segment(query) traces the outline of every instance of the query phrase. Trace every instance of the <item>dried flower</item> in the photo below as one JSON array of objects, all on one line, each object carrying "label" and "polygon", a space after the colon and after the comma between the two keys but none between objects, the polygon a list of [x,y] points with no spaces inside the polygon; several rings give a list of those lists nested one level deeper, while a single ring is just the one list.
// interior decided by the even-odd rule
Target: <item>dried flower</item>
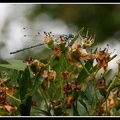
[{"label": "dried flower", "polygon": [[54,47],[54,36],[53,38],[52,32],[47,32],[49,33],[45,32],[44,31],[45,36],[44,37],[44,43],[48,45],[49,48],[53,49]]},{"label": "dried flower", "polygon": [[9,113],[13,113],[17,111],[17,107],[14,107],[10,105],[4,105],[4,107]]},{"label": "dried flower", "polygon": [[47,90],[50,86],[50,82],[53,82],[56,77],[56,72],[52,70],[48,69],[50,70],[45,70],[43,71],[43,75],[42,75],[44,79],[45,77],[45,84]]},{"label": "dried flower", "polygon": [[63,90],[66,95],[70,94],[75,97],[77,96],[77,94],[81,89],[80,85],[74,82],[68,82],[63,86]]},{"label": "dried flower", "polygon": [[85,58],[88,54],[86,50],[86,49],[81,48],[81,46],[76,40],[75,43],[70,47],[69,48],[69,53],[67,54],[67,58],[69,62],[73,63],[77,63],[75,64],[79,63],[79,59],[81,58]]},{"label": "dried flower", "polygon": [[70,109],[72,104],[74,100],[75,99],[71,96],[68,96],[66,99],[66,103],[65,101],[66,105],[66,108],[69,109]]},{"label": "dried flower", "polygon": [[60,57],[62,53],[63,52],[58,49],[58,48],[54,48],[53,50],[56,55],[56,58],[54,59],[59,60]]},{"label": "dried flower", "polygon": [[63,103],[59,100],[53,100],[55,101],[51,101],[51,107],[56,108],[60,107],[62,104]]},{"label": "dried flower", "polygon": [[75,84],[75,82],[72,86],[72,90],[76,92],[78,92],[82,89],[81,88],[79,84]]},{"label": "dried flower", "polygon": [[53,109],[55,117],[56,116],[61,116],[63,114],[62,103],[60,100],[52,100],[51,102],[51,106]]},{"label": "dried flower", "polygon": [[7,93],[13,96],[14,94],[15,86],[10,86],[7,91]]},{"label": "dried flower", "polygon": [[46,65],[41,62],[37,60],[32,58],[33,57],[30,57],[27,62],[27,66],[30,67],[31,71],[32,69],[33,74],[35,74],[39,72],[40,72],[41,68]]},{"label": "dried flower", "polygon": [[70,92],[72,89],[72,84],[73,83],[70,82],[66,83],[63,87],[64,94],[65,93]]},{"label": "dried flower", "polygon": [[92,37],[92,34],[89,38],[88,33],[89,31],[87,29],[87,32],[85,36],[83,36],[81,41],[83,49],[85,47],[89,47],[94,43],[95,37],[95,33]]},{"label": "dried flower", "polygon": [[66,71],[63,71],[61,74],[61,76],[65,79],[69,78],[69,73],[66,69]]},{"label": "dried flower", "polygon": [[101,116],[103,116],[105,113],[103,106],[100,106],[96,111],[95,109],[96,115]]},{"label": "dried flower", "polygon": [[101,69],[103,67],[105,71],[107,70],[108,66],[108,62],[111,60],[110,53],[109,54],[107,49],[106,51],[106,48],[102,50],[96,52],[96,59],[98,63],[97,67],[99,68],[97,69]]},{"label": "dried flower", "polygon": [[57,40],[57,45],[65,45],[66,43],[66,39],[64,39],[64,38],[60,36],[60,38],[61,39]]},{"label": "dried flower", "polygon": [[48,32],[44,32],[45,36],[44,37],[44,43],[47,44],[54,41],[54,39],[52,33],[50,32],[46,33]]},{"label": "dried flower", "polygon": [[91,60],[96,58],[96,54],[87,54],[85,57],[86,60]]},{"label": "dried flower", "polygon": [[52,82],[55,78],[56,76],[56,72],[53,70],[44,70],[43,72],[43,76],[42,74],[43,78],[47,79]]},{"label": "dried flower", "polygon": [[99,88],[105,88],[107,85],[107,83],[105,79],[98,81],[96,85],[98,89]]},{"label": "dried flower", "polygon": [[82,44],[82,46],[84,46],[88,47],[89,45],[89,47],[94,43],[94,39],[88,38],[86,37],[81,40]]}]

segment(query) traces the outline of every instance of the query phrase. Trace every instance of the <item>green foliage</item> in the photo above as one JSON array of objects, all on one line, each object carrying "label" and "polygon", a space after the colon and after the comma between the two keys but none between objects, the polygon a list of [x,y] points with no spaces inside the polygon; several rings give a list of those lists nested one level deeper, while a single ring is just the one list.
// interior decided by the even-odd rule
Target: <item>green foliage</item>
[{"label": "green foliage", "polygon": [[[119,68],[115,75],[110,78],[109,74],[111,71],[108,66],[108,63],[116,57],[116,55],[110,56],[111,54],[105,49],[97,49],[90,53],[86,48],[91,47],[93,38],[92,38],[87,35],[82,38],[82,33],[84,29],[83,27],[74,37],[69,43],[69,44],[65,46],[64,40],[65,39],[61,38],[57,41],[62,42],[59,45],[56,41],[57,47],[52,48],[53,54],[47,59],[42,59],[38,60],[31,57],[26,61],[24,62],[21,60],[7,60],[8,64],[0,64],[1,68],[6,68],[7,75],[1,75],[0,81],[1,95],[0,102],[6,112],[0,112],[1,117],[6,114],[12,116],[43,116],[41,115],[48,116],[64,116],[68,115],[73,116],[103,116],[108,115],[113,116],[119,114],[119,98],[120,91],[119,88],[120,84],[119,83]],[[103,72],[99,78],[97,73],[99,73],[102,68]],[[80,36],[81,41],[78,40]],[[118,61],[118,68],[120,64]],[[12,109],[8,109],[9,106]]]},{"label": "green foliage", "polygon": [[10,64],[0,64],[1,67],[10,68],[11,69],[22,70],[23,71],[25,69],[26,65],[26,63],[24,63],[20,60],[8,60],[6,61]]}]

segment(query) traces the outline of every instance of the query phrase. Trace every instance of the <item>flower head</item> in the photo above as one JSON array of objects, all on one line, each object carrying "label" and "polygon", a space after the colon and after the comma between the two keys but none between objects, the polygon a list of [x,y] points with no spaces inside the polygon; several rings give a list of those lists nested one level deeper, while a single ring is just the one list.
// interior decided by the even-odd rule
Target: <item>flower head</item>
[{"label": "flower head", "polygon": [[46,65],[36,59],[34,59],[31,57],[30,57],[27,62],[27,66],[30,67],[30,68],[33,73],[34,74],[35,74],[39,72],[40,72],[41,68]]},{"label": "flower head", "polygon": [[56,77],[56,72],[52,70],[44,70],[43,73],[43,75],[42,75],[45,80],[45,85],[47,90],[50,86],[50,82],[53,82]]},{"label": "flower head", "polygon": [[87,32],[85,36],[83,36],[81,42],[83,47],[89,47],[94,43],[95,37],[95,33],[92,37],[92,34],[89,38],[88,33],[88,29]]},{"label": "flower head", "polygon": [[52,34],[52,32],[46,33],[48,32],[44,32],[45,36],[44,37],[44,43],[48,45],[49,48],[53,49],[54,47],[54,38]]},{"label": "flower head", "polygon": [[65,45],[66,43],[66,39],[64,39],[64,38],[60,36],[59,40],[57,40],[57,45]]},{"label": "flower head", "polygon": [[68,62],[69,61],[72,63],[79,63],[79,59],[81,58],[85,58],[83,57],[87,56],[88,53],[87,53],[86,49],[84,49],[80,46],[82,45],[77,42],[79,41],[75,41],[75,43],[70,47],[69,48],[69,53],[67,55]]},{"label": "flower head", "polygon": [[66,98],[65,105],[66,103],[66,108],[69,109],[70,109],[74,100],[75,99],[71,96],[69,96]]},{"label": "flower head", "polygon": [[108,66],[108,62],[111,60],[110,53],[108,53],[108,50],[106,48],[102,50],[96,52],[96,59],[98,63],[98,67],[97,65],[98,69],[101,69],[103,67],[105,71],[107,70]]},{"label": "flower head", "polygon": [[66,79],[69,78],[69,73],[66,69],[66,71],[63,71],[61,74],[62,77]]},{"label": "flower head", "polygon": [[52,82],[54,80],[56,76],[56,72],[52,70],[44,70],[43,73],[43,78],[47,79]]},{"label": "flower head", "polygon": [[[62,51],[55,47],[53,50],[56,55],[56,58],[54,59],[59,60],[62,53]],[[53,54],[53,56],[54,56],[54,55]]]}]

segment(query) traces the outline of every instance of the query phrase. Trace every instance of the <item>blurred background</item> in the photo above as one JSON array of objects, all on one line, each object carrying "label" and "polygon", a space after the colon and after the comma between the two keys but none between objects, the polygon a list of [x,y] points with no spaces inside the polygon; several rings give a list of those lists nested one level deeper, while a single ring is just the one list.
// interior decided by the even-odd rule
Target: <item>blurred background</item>
[{"label": "blurred background", "polygon": [[[84,35],[89,27],[89,34],[94,34],[92,33],[96,32],[96,39],[94,43],[93,48],[97,48],[96,47],[104,49],[109,43],[109,52],[114,52],[113,55],[118,53],[118,57],[112,62],[115,62],[120,56],[119,57],[120,46],[119,48],[120,40],[120,4],[77,4],[74,3],[70,4],[59,4],[55,3],[49,4],[38,4],[28,3],[20,4],[1,3],[0,6],[0,63],[4,63],[5,60],[10,59],[28,59],[29,55],[38,58],[43,58],[47,56],[45,55],[49,55],[49,49],[46,53],[45,48],[46,47],[40,47],[33,49],[28,50],[14,54],[10,54],[11,51],[14,51],[35,44],[31,41],[26,43],[22,39],[25,33],[26,34],[31,34],[31,39],[32,37],[32,33],[27,33],[27,30],[23,33],[21,32],[22,28],[30,28],[33,32],[33,33],[39,30],[42,31],[51,31],[54,33],[63,34],[61,33],[67,34],[71,33],[75,35],[79,29],[80,30],[83,26],[85,28],[83,34],[84,32]],[[113,63],[110,63],[110,66],[113,67]],[[116,49],[115,51],[113,50]]]}]

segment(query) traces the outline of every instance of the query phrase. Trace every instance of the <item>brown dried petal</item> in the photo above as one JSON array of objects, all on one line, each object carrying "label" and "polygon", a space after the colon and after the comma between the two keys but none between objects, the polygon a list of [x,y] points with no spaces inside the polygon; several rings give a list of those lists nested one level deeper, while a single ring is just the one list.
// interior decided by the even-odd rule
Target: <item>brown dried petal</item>
[{"label": "brown dried petal", "polygon": [[17,107],[15,107],[8,105],[4,105],[5,109],[10,113],[12,113],[16,111],[17,109]]},{"label": "brown dried petal", "polygon": [[14,91],[15,87],[14,86],[10,86],[7,91],[7,93],[13,96],[14,95]]},{"label": "brown dried petal", "polygon": [[66,108],[69,108],[67,109],[71,108],[72,103],[74,99],[72,96],[70,96],[66,98]]}]

